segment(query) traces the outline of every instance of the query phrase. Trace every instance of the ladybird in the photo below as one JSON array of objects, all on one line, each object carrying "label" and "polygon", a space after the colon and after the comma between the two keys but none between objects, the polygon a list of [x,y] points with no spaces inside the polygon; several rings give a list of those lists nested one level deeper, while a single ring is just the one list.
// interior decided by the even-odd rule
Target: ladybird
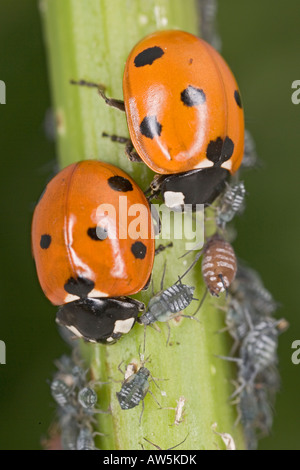
[{"label": "ladybird", "polygon": [[241,98],[237,83],[229,67],[217,51],[202,39],[183,31],[172,30],[156,32],[144,38],[132,50],[126,62],[123,81],[124,104],[130,136],[134,147],[141,159],[156,173],[163,176],[159,179],[159,187],[167,206],[176,208],[185,204],[210,203],[222,190],[229,175],[235,173],[242,162],[244,150],[244,116]]},{"label": "ladybird", "polygon": [[[55,305],[60,306],[56,319],[58,323],[68,328],[78,336],[88,341],[112,343],[122,335],[130,331],[144,305],[140,302],[127,296],[139,292],[147,285],[153,267],[155,247],[151,214],[148,202],[139,186],[125,172],[110,164],[92,160],[87,160],[70,165],[56,175],[47,186],[34,211],[32,226],[32,249],[40,284],[47,298]],[[139,224],[145,232],[135,233],[136,239],[130,238],[130,227],[135,218],[134,205],[140,208]],[[124,203],[128,206],[124,210]]]}]

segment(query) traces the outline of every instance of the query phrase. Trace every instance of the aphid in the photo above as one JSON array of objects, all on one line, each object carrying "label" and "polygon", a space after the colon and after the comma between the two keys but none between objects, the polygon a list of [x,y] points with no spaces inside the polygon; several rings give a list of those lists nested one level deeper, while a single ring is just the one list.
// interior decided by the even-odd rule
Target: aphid
[{"label": "aphid", "polygon": [[55,378],[51,383],[51,392],[52,396],[58,405],[62,408],[63,408],[71,404],[70,399],[70,397],[72,393],[72,389],[73,388],[68,385],[62,380]]},{"label": "aphid", "polygon": [[254,392],[253,387],[245,387],[241,392],[239,397],[238,404],[238,420],[241,420],[243,427],[247,446],[248,450],[253,450],[257,448],[256,426],[256,422],[258,414],[258,406],[256,398]]},{"label": "aphid", "polygon": [[251,311],[255,310],[260,316],[269,316],[277,309],[278,305],[273,298],[272,294],[266,289],[258,273],[254,270],[244,265],[239,260],[236,277],[230,288],[230,291],[233,296],[241,301],[249,302],[251,305]]},{"label": "aphid", "polygon": [[175,410],[175,416],[174,423],[171,425],[178,425],[183,422],[184,418],[183,417],[185,402],[186,400],[184,396],[180,396],[177,402],[177,404],[176,408],[174,408],[168,407],[163,409],[170,409]]},{"label": "aphid", "polygon": [[232,397],[239,395],[246,386],[252,386],[253,388],[257,376],[272,366],[276,366],[278,360],[277,356],[278,336],[283,330],[287,322],[282,319],[277,321],[270,318],[263,319],[259,324],[253,326],[249,317],[247,316],[248,321],[250,326],[250,330],[243,340],[239,353],[239,358],[219,356],[220,358],[237,363],[239,368],[238,377],[240,385],[233,394]]},{"label": "aphid", "polygon": [[92,431],[87,427],[82,427],[79,432],[76,445],[76,450],[97,450],[95,446],[93,435]]},{"label": "aphid", "polygon": [[[197,253],[193,262],[181,277],[182,278],[187,275],[189,271],[193,268],[203,254],[202,265],[202,273],[204,281],[210,294],[214,296],[219,296],[219,294],[226,290],[226,292],[236,276],[237,262],[236,257],[233,249],[229,242],[228,242],[220,235],[216,233],[207,240],[202,250]],[[202,305],[204,298],[202,298],[200,305]],[[191,252],[188,252],[183,255],[184,256]]]},{"label": "aphid", "polygon": [[249,330],[249,326],[246,317],[245,306],[240,303],[237,299],[231,297],[229,304],[226,314],[226,318],[225,320],[228,327],[228,330],[232,337],[239,343],[246,335]]},{"label": "aphid", "polygon": [[231,186],[227,184],[225,190],[217,207],[217,214],[216,219],[217,225],[224,228],[226,224],[232,220],[236,214],[240,214],[244,208],[244,199],[246,192],[245,187],[243,182],[240,182]]},{"label": "aphid", "polygon": [[201,36],[215,48],[219,51],[221,48],[221,39],[219,35],[216,31],[216,22],[217,8],[218,10],[217,4],[217,0],[203,0],[198,4],[200,9],[201,15],[200,14],[201,22]]},{"label": "aphid", "polygon": [[61,445],[63,450],[77,450],[77,440],[79,431],[78,427],[78,423],[75,417],[69,414],[65,414],[60,418],[61,436]]},{"label": "aphid", "polygon": [[226,447],[226,450],[236,450],[236,446],[233,437],[228,433],[221,433],[216,431],[217,426],[217,422],[212,425],[212,429],[215,434],[221,437]]},{"label": "aphid", "polygon": [[[150,385],[149,380],[151,373],[144,365],[147,361],[142,361],[142,365],[139,369],[135,363],[130,363],[130,372],[128,368],[126,370],[125,377],[126,377],[122,384],[120,392],[117,392],[116,395],[120,405],[121,409],[125,410],[135,408],[142,400],[142,409],[139,421],[140,424],[144,409],[144,399],[148,391],[161,409],[161,405],[158,402],[153,394],[149,389]],[[153,381],[158,388],[158,386],[152,376],[152,381]]]},{"label": "aphid", "polygon": [[253,138],[250,133],[246,128],[244,136],[245,140],[244,153],[240,168],[243,169],[248,169],[258,167],[262,164],[261,163],[257,155],[255,143]]},{"label": "aphid", "polygon": [[96,404],[98,399],[97,394],[92,388],[88,387],[85,387],[80,390],[79,390],[77,398],[80,405],[85,409],[93,409]]},{"label": "aphid", "polygon": [[[164,290],[163,288],[165,272],[166,272],[166,265],[165,263],[161,283],[161,290],[157,294],[152,296],[145,311],[137,320],[137,323],[144,324],[145,327],[156,322],[167,322],[169,330],[167,344],[169,343],[170,329],[168,322],[172,319],[178,316],[194,319],[194,315],[190,316],[182,314],[182,311],[187,308],[194,299],[193,295],[195,287],[182,284],[181,278],[174,284],[170,287]],[[144,348],[145,346],[145,338],[144,340]]]},{"label": "aphid", "polygon": [[150,372],[146,367],[141,367],[138,371],[130,376],[123,382],[120,392],[116,393],[117,398],[122,409],[125,410],[133,408],[139,405],[139,404],[145,397],[149,389],[150,384],[149,383]]},{"label": "aphid", "polygon": [[252,327],[250,331],[244,339],[240,349],[240,358],[241,358],[239,375],[240,379],[246,383],[253,383],[257,375],[269,366],[277,364],[278,357],[277,359],[278,338],[279,332],[277,327],[280,321],[279,322],[272,319],[266,319]]},{"label": "aphid", "polygon": [[211,295],[215,296],[219,296],[220,293],[228,289],[236,275],[237,263],[234,251],[230,243],[224,240],[220,235],[216,234],[209,239],[206,243],[203,250],[202,273],[204,281]]},{"label": "aphid", "polygon": [[179,278],[179,282],[164,290],[162,290],[150,299],[149,303],[145,311],[138,319],[138,323],[146,325],[149,325],[157,321],[162,322],[166,322],[179,315],[183,310],[187,308],[194,299],[193,295],[195,287],[183,284]]}]

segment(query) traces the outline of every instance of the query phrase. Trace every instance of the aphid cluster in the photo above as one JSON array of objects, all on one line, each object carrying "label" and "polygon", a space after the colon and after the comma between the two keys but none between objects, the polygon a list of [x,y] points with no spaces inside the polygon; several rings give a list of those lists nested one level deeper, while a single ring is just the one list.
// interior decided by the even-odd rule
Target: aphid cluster
[{"label": "aphid cluster", "polygon": [[227,328],[234,341],[232,356],[226,359],[236,362],[238,366],[238,377],[236,389],[232,396],[236,398],[239,417],[243,425],[248,448],[253,449],[257,447],[258,434],[267,435],[271,429],[273,418],[272,412],[276,394],[280,384],[277,368],[278,360],[277,352],[278,346],[278,336],[289,326],[284,319],[276,320],[272,315],[278,307],[272,296],[264,286],[258,274],[253,270],[240,263],[236,277],[230,288],[230,298],[226,318]]},{"label": "aphid cluster", "polygon": [[57,362],[58,370],[51,381],[50,388],[52,396],[58,406],[58,418],[61,436],[61,446],[63,450],[96,450],[94,439],[95,434],[93,431],[93,415],[102,411],[95,408],[98,400],[97,394],[92,383],[87,381],[87,372],[81,366],[77,364],[69,357],[64,355]]}]

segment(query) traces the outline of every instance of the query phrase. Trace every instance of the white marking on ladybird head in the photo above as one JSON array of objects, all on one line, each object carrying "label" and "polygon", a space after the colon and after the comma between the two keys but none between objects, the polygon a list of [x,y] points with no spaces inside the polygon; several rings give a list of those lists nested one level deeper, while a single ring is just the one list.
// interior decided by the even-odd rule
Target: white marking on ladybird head
[{"label": "white marking on ladybird head", "polygon": [[164,198],[166,206],[170,208],[180,207],[180,206],[184,205],[184,201],[185,197],[183,193],[181,192],[166,191],[164,194]]},{"label": "white marking on ladybird head", "polygon": [[103,297],[108,297],[108,294],[104,292],[100,291],[96,289],[93,289],[90,293],[89,291],[88,297],[94,298]]},{"label": "white marking on ladybird head", "polygon": [[232,167],[232,162],[230,158],[229,160],[228,160],[221,165],[221,168],[224,168],[230,171],[231,171]]},{"label": "white marking on ladybird head", "polygon": [[199,164],[195,165],[194,169],[208,168],[214,166],[214,163],[211,161],[207,159],[202,160]]},{"label": "white marking on ladybird head", "polygon": [[133,318],[128,318],[130,319],[123,320],[119,320],[115,322],[114,330],[112,331],[116,334],[119,333],[123,334],[127,334],[131,329],[134,323],[135,319]]},{"label": "white marking on ladybird head", "polygon": [[70,294],[67,294],[64,299],[64,303],[67,303],[75,301],[79,299],[79,296],[74,295]]}]

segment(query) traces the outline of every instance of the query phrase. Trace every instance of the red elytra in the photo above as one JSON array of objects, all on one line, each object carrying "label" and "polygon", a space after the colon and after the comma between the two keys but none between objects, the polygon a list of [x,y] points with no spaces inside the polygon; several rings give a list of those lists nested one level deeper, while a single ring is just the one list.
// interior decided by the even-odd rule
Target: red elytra
[{"label": "red elytra", "polygon": [[219,53],[206,42],[189,33],[174,30],[156,32],[146,37],[133,48],[126,62],[123,81],[124,103],[131,140],[140,158],[155,172],[161,174],[174,174],[202,168],[219,167],[226,169],[232,174],[237,171],[243,158],[244,142],[244,117],[239,90],[235,79],[229,67]]},{"label": "red elytra", "polygon": [[[39,280],[44,293],[53,304],[60,305],[82,298],[118,297],[137,293],[144,287],[150,277],[154,261],[155,243],[151,237],[152,223],[149,205],[141,189],[126,173],[113,165],[92,160],[87,160],[70,165],[57,174],[48,184],[34,212],[32,227],[32,248]],[[120,196],[126,197],[128,210],[138,203],[144,207],[140,221],[146,232],[136,239],[128,238],[128,231],[135,216],[126,214],[123,207],[122,220],[127,224],[126,239],[119,238],[119,228],[118,223],[120,214],[119,201]],[[103,239],[98,238],[96,228],[103,211],[96,211],[101,204],[109,204],[113,207],[116,217],[109,215],[103,223]]]}]

